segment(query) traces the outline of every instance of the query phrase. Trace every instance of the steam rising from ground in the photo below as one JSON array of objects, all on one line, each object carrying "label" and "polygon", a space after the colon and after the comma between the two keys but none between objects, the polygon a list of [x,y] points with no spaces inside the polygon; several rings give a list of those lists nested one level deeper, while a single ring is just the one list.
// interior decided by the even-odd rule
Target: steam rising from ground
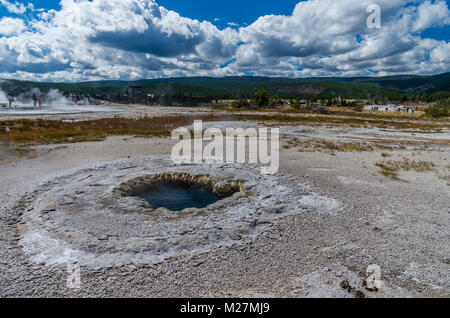
[{"label": "steam rising from ground", "polygon": [[8,103],[7,95],[1,90],[0,91],[0,104],[1,104],[5,103],[4,104]]},{"label": "steam rising from ground", "polygon": [[[75,105],[76,103],[72,100],[64,96],[59,90],[55,89],[51,89],[47,92],[42,94],[38,87],[33,89],[25,93],[22,93],[16,96],[13,96],[13,107],[34,107],[35,105],[33,95],[36,99],[40,98],[42,101],[42,106],[49,106],[58,107]],[[0,90],[0,103],[4,104],[8,104],[8,95],[4,91]],[[87,104],[87,100],[83,99],[76,104]]]},{"label": "steam rising from ground", "polygon": [[[90,97],[70,95],[66,97],[58,89],[51,89],[47,92],[42,92],[37,88],[33,88],[27,92],[13,96],[12,107],[8,107],[10,95],[0,89],[0,114],[11,115],[37,115],[60,114],[78,113],[99,112],[115,112],[121,110],[102,106],[104,102]],[[42,107],[39,107],[38,97],[42,102]],[[36,108],[33,96],[33,95],[36,97]]]},{"label": "steam rising from ground", "polygon": [[50,89],[46,96],[47,105],[48,104],[52,106],[62,106],[73,105],[74,103],[75,102],[71,101],[62,95],[59,90],[55,89]]}]

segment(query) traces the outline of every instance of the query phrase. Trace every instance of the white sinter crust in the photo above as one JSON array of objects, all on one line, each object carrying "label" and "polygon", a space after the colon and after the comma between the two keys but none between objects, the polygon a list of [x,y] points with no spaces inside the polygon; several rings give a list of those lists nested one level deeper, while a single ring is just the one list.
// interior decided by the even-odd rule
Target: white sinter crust
[{"label": "white sinter crust", "polygon": [[[139,159],[132,159],[77,171],[44,183],[21,201],[30,202],[20,208],[25,212],[22,218],[23,235],[20,242],[26,254],[35,262],[50,265],[65,265],[73,263],[96,268],[134,264],[154,264],[178,254],[201,252],[216,247],[242,243],[254,240],[256,236],[282,217],[314,208],[308,204],[306,187],[283,176],[263,176],[257,166],[220,164],[212,165],[175,165],[166,157],[147,157]],[[203,209],[186,209],[180,212],[175,212],[162,208],[154,210],[142,198],[126,196],[127,189],[160,177],[167,178],[181,178],[197,182],[203,182],[218,191],[227,191],[234,187],[239,191]],[[332,207],[339,207],[334,201]]]}]

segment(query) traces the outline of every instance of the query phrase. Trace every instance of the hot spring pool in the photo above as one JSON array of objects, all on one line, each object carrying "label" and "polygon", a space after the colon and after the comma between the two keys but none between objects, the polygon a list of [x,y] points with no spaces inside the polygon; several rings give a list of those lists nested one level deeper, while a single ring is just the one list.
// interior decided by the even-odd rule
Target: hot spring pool
[{"label": "hot spring pool", "polygon": [[173,211],[181,211],[188,208],[204,208],[222,199],[206,189],[184,187],[180,185],[172,184],[166,184],[159,187],[154,187],[139,191],[135,195],[144,199],[151,205],[153,209],[164,208]]}]

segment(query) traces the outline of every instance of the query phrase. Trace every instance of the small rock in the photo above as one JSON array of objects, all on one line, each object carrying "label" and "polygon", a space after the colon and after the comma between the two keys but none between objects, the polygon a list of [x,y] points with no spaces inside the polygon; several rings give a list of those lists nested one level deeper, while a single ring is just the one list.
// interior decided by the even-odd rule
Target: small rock
[{"label": "small rock", "polygon": [[353,293],[355,297],[356,298],[360,299],[364,299],[365,298],[365,294],[364,293],[360,291],[357,291]]},{"label": "small rock", "polygon": [[108,240],[108,236],[106,235],[102,235],[98,237],[98,240],[103,241],[104,241]]},{"label": "small rock", "polygon": [[351,289],[350,282],[347,280],[343,280],[345,281],[342,281],[340,285],[342,289],[347,290],[349,292],[351,292],[352,288]]},{"label": "small rock", "polygon": [[256,220],[256,224],[259,225],[271,224],[274,222],[270,219],[266,218],[260,218]]},{"label": "small rock", "polygon": [[373,288],[369,288],[367,284],[367,281],[363,281],[363,282],[362,286],[368,291],[373,292],[377,292],[379,291],[377,287],[374,286]]}]

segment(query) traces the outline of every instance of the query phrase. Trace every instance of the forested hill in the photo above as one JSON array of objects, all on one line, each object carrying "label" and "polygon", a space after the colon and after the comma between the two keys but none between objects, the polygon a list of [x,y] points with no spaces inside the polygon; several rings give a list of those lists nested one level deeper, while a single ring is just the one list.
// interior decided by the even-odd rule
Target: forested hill
[{"label": "forested hill", "polygon": [[79,94],[100,95],[120,93],[124,93],[129,86],[138,86],[143,88],[145,92],[157,94],[180,94],[198,96],[211,96],[215,98],[228,98],[234,96],[251,96],[258,90],[264,88],[271,94],[282,97],[317,96],[339,96],[347,98],[363,98],[371,96],[387,96],[399,94],[415,94],[445,92],[450,92],[450,72],[433,76],[417,76],[409,75],[382,77],[334,77],[300,78],[295,79],[285,78],[259,77],[225,77],[221,78],[203,77],[168,78],[131,81],[105,81],[74,83],[61,83],[31,82],[12,80],[7,80],[0,82],[1,89],[9,93],[18,94],[32,89],[36,87],[43,91],[47,91],[52,88],[58,89],[65,94]]}]

